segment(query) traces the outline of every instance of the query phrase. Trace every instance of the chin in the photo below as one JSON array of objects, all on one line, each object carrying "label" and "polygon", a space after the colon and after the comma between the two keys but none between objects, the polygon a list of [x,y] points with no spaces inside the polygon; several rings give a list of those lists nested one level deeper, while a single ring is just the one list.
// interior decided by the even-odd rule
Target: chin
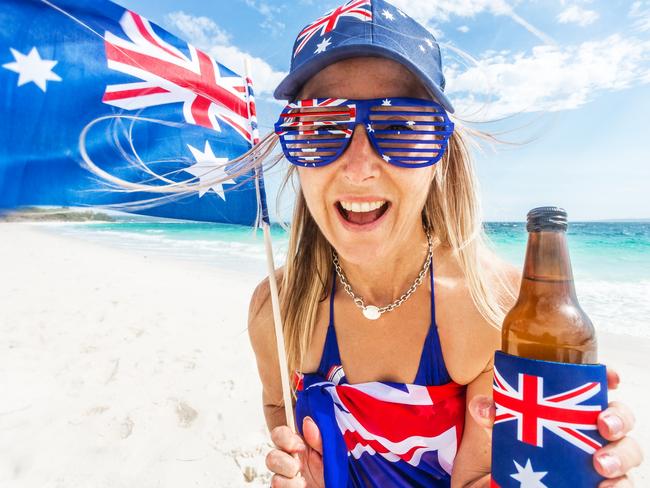
[{"label": "chin", "polygon": [[340,259],[353,264],[359,265],[363,265],[373,260],[379,259],[383,255],[385,248],[382,242],[386,239],[369,240],[366,238],[361,238],[358,236],[342,235],[338,232],[337,239],[332,243],[338,254]]}]

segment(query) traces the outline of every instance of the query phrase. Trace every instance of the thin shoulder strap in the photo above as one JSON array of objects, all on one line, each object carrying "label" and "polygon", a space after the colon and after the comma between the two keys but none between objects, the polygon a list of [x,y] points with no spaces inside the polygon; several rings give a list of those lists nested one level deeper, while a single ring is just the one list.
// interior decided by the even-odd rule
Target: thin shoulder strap
[{"label": "thin shoulder strap", "polygon": [[431,304],[431,322],[435,323],[435,306],[434,291],[433,268],[433,256],[430,261],[430,267],[429,271],[430,277],[430,286],[431,292],[430,296]]},{"label": "thin shoulder strap", "polygon": [[334,298],[336,286],[336,273],[333,273],[333,278],[332,287],[330,295],[329,319],[329,327],[333,327],[333,321],[334,307],[333,309],[334,302]]},{"label": "thin shoulder strap", "polygon": [[451,379],[447,369],[443,358],[435,312],[435,298],[433,272],[433,259],[432,257],[430,268],[431,298],[431,326],[433,353],[433,360],[434,364],[433,373],[434,374],[433,381],[435,385],[447,384]]}]

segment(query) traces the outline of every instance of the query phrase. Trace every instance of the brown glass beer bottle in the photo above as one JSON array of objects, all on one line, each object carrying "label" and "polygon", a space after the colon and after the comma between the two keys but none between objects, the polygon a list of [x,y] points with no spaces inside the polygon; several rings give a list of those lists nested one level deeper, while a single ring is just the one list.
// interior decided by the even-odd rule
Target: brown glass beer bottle
[{"label": "brown glass beer bottle", "polygon": [[597,364],[597,343],[593,325],[579,304],[576,296],[566,237],[567,223],[567,212],[559,207],[539,207],[530,211],[527,216],[527,230],[529,234],[520,292],[517,302],[505,317],[502,332],[502,350],[506,353],[524,358],[579,364]]}]

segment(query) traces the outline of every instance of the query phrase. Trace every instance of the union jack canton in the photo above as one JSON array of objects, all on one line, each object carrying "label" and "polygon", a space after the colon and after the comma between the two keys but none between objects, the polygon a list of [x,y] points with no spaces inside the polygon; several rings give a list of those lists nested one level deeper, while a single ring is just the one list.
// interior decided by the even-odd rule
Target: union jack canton
[{"label": "union jack canton", "polygon": [[[362,22],[372,21],[371,0],[352,0],[347,3],[331,10],[303,29],[298,35],[294,52],[295,58],[318,32],[321,38],[333,32],[341,19],[346,18],[355,19]],[[324,42],[327,44],[331,39]]]}]

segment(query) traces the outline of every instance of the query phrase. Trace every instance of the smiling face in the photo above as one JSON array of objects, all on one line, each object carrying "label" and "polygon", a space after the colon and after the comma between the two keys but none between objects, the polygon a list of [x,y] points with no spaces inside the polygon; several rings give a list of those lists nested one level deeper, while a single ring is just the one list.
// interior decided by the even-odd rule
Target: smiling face
[{"label": "smiling face", "polygon": [[[326,166],[313,168],[298,167],[301,188],[310,212],[321,231],[345,261],[362,264],[370,258],[389,259],[419,242],[423,236],[421,215],[437,165],[419,168],[403,168],[387,163],[375,152],[362,125],[357,125],[348,148],[337,160]],[[364,99],[398,97],[431,98],[414,75],[399,63],[384,58],[364,57],[344,60],[330,65],[311,78],[303,87],[298,99],[325,98]],[[381,204],[380,209],[371,210]]]}]

